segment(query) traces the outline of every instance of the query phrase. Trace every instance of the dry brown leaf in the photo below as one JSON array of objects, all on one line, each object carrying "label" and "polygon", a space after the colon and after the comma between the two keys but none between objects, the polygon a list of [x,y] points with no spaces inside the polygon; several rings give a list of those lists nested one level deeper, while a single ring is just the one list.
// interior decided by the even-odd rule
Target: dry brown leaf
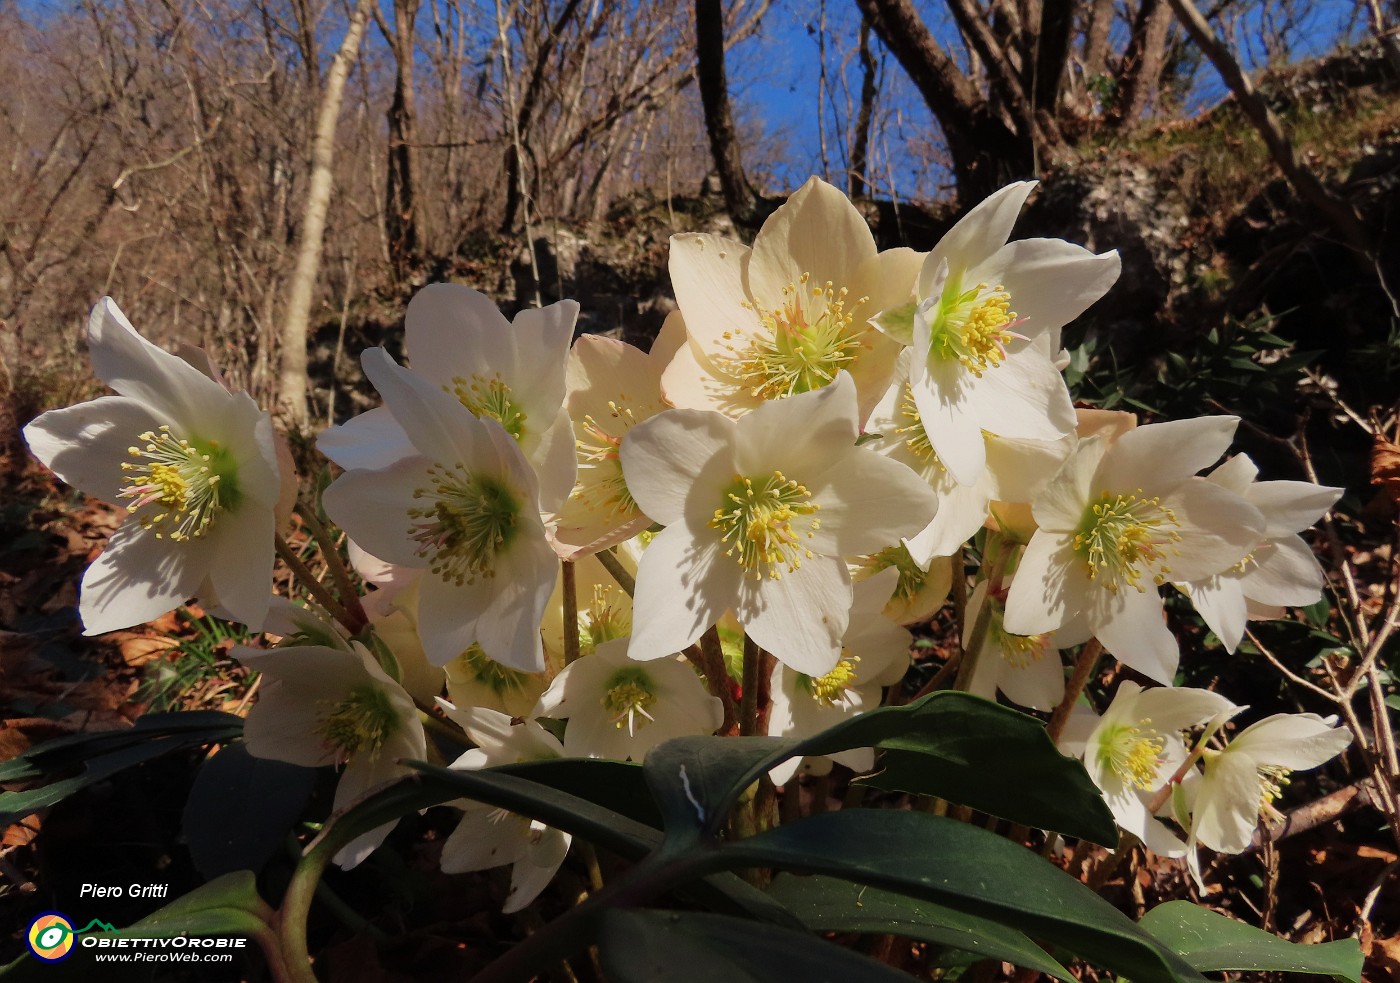
[{"label": "dry brown leaf", "polygon": [[1383,980],[1387,980],[1391,983],[1400,983],[1400,935],[1385,939],[1375,939],[1372,945],[1370,959],[1368,959],[1368,971],[1364,975],[1367,980],[1373,980],[1379,983]]},{"label": "dry brown leaf", "polygon": [[1371,453],[1371,483],[1381,486],[1383,492],[1393,504],[1400,505],[1400,447],[1377,434]]}]

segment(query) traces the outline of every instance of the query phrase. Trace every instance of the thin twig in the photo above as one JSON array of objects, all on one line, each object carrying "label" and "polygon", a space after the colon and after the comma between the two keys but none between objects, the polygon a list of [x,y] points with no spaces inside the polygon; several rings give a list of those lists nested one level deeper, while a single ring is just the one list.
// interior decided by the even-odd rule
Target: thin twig
[{"label": "thin twig", "polygon": [[561,568],[563,603],[563,624],[564,660],[566,666],[576,661],[580,657],[581,651],[575,562],[568,560],[563,560]]},{"label": "thin twig", "polygon": [[612,549],[603,549],[595,555],[607,571],[629,597],[635,596],[635,580],[622,564]]},{"label": "thin twig", "polygon": [[1066,685],[1064,696],[1054,710],[1047,726],[1047,732],[1052,742],[1057,743],[1068,721],[1074,706],[1093,675],[1103,652],[1103,645],[1096,639],[1092,639],[1083,646],[1076,661],[1073,673]]},{"label": "thin twig", "polygon": [[369,623],[369,619],[361,604],[359,592],[340,553],[339,545],[313,509],[299,500],[295,507],[298,514],[319,546],[322,555],[340,594],[343,607],[350,616],[358,622],[358,626],[346,625],[353,635]]},{"label": "thin twig", "polygon": [[[276,534],[274,542],[276,551],[294,575],[325,610],[349,629],[356,621],[332,594],[314,575],[297,554],[280,534]],[[352,632],[360,629],[355,627]]]}]

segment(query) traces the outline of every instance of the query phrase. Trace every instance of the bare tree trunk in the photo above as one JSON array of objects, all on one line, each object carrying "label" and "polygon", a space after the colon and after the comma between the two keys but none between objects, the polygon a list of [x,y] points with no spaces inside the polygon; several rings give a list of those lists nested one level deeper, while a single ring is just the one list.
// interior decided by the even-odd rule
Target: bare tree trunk
[{"label": "bare tree trunk", "polygon": [[877,66],[870,44],[870,20],[866,16],[862,21],[859,34],[859,56],[862,72],[862,80],[859,111],[856,122],[851,156],[848,189],[850,197],[857,198],[865,195],[868,184],[868,148],[873,121],[875,100],[877,95]]},{"label": "bare tree trunk", "polygon": [[1044,0],[1040,13],[1039,36],[1034,40],[1033,73],[1030,87],[1033,105],[1039,111],[1053,115],[1056,110],[1070,51],[1074,25],[1075,0]]},{"label": "bare tree trunk", "polygon": [[759,216],[759,199],[744,174],[739,143],[732,116],[725,70],[724,17],[721,0],[695,0],[696,27],[697,77],[711,149],[728,211],[736,226],[751,228],[757,227]]},{"label": "bare tree trunk", "polygon": [[1094,0],[1085,34],[1082,52],[1083,71],[1087,81],[1106,73],[1110,33],[1114,16],[1114,0]]},{"label": "bare tree trunk", "polygon": [[416,186],[416,121],[413,74],[415,25],[419,0],[393,0],[394,26],[391,33],[376,5],[375,18],[393,53],[396,67],[394,92],[388,114],[388,143],[384,222],[391,270],[396,280],[402,281],[418,260],[421,240],[417,218]]},{"label": "bare tree trunk", "polygon": [[1116,127],[1131,126],[1141,118],[1150,100],[1157,90],[1165,62],[1166,44],[1172,20],[1172,11],[1165,0],[1142,0],[1122,62],[1119,83],[1111,120]]},{"label": "bare tree trunk", "polygon": [[327,74],[318,109],[312,147],[312,166],[295,269],[289,285],[286,318],[282,334],[278,389],[278,404],[288,421],[301,428],[309,422],[307,402],[307,350],[310,314],[323,248],[323,240],[333,181],[332,171],[337,123],[346,81],[359,48],[375,0],[358,0],[347,27],[346,34]]},{"label": "bare tree trunk", "polygon": [[963,74],[954,60],[940,47],[909,0],[855,0],[878,36],[904,68],[940,125],[948,145],[960,205],[970,207],[1011,180],[1029,176],[1035,169],[1034,143],[1029,134],[1019,133],[1003,122],[972,81]]},{"label": "bare tree trunk", "polygon": [[1252,122],[1288,181],[1300,198],[1315,208],[1349,246],[1365,257],[1374,258],[1373,245],[1351,204],[1332,194],[1300,160],[1281,123],[1259,94],[1230,51],[1215,35],[1207,21],[1190,0],[1168,0],[1178,18],[1197,45],[1217,69],[1242,109]]}]

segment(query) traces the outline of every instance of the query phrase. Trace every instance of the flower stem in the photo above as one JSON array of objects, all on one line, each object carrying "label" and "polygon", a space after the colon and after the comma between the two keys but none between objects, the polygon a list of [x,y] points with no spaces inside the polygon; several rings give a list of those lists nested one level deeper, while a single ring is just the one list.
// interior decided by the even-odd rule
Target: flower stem
[{"label": "flower stem", "polygon": [[315,576],[282,536],[277,533],[274,543],[276,551],[279,556],[317,602],[333,617],[354,634],[363,624],[352,629],[355,619],[324,585]]},{"label": "flower stem", "polygon": [[[958,666],[954,689],[967,690],[991,625],[993,605],[1002,589],[1002,583],[1007,565],[1014,551],[1014,545],[1006,542],[995,532],[988,531],[983,558],[983,572],[988,583],[987,589],[967,643],[963,648],[963,656]],[[959,577],[959,571],[954,569],[954,577]],[[963,620],[959,619],[960,634]]]},{"label": "flower stem", "polygon": [[359,593],[347,566],[341,556],[338,544],[313,508],[299,501],[295,508],[318,545],[329,570],[341,596],[341,603],[351,619],[359,621],[357,625],[346,623],[345,627],[353,634],[358,633],[368,622],[368,618],[361,604]]},{"label": "flower stem", "polygon": [[739,736],[755,736],[759,711],[759,681],[762,658],[762,651],[752,639],[745,635],[744,642],[741,699],[739,710]]},{"label": "flower stem", "polygon": [[1076,661],[1073,673],[1066,686],[1064,696],[1054,710],[1047,726],[1047,731],[1051,741],[1057,743],[1067,723],[1073,708],[1094,673],[1103,651],[1103,646],[1095,637],[1084,645]]},{"label": "flower stem", "polygon": [[597,552],[596,557],[622,589],[630,597],[635,596],[635,580],[618,559],[613,549],[605,549]]},{"label": "flower stem", "polygon": [[710,693],[721,701],[723,709],[723,722],[719,732],[727,736],[737,733],[738,723],[738,713],[729,679],[717,626],[711,626],[701,637],[698,643],[686,649],[684,653],[701,671],[707,682]]},{"label": "flower stem", "polygon": [[561,581],[562,585],[564,661],[567,666],[578,660],[581,650],[580,629],[578,615],[576,572],[575,563],[570,560],[563,560],[561,568]]}]

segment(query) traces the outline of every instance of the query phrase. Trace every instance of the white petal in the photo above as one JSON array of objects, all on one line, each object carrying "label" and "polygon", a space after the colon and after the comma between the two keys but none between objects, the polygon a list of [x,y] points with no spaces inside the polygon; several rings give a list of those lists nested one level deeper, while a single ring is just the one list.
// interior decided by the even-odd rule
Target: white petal
[{"label": "white petal", "polygon": [[1126,433],[1115,442],[1103,463],[1097,485],[1110,489],[1144,488],[1150,494],[1163,494],[1173,485],[1187,479],[1219,459],[1228,447],[1239,421],[1234,416],[1211,416],[1141,426]]},{"label": "white petal", "polygon": [[1267,539],[1279,538],[1296,533],[1311,526],[1340,498],[1345,489],[1294,481],[1267,481],[1253,484],[1247,492],[1248,500],[1264,514],[1267,523],[1264,532]]},{"label": "white petal", "polygon": [[92,309],[88,324],[90,356],[95,374],[120,394],[137,400],[152,408],[164,423],[201,433],[219,429],[219,416],[233,400],[232,394],[185,361],[157,347],[140,336],[110,297],[105,297]]},{"label": "white petal", "polygon": [[1185,590],[1197,612],[1221,640],[1228,652],[1234,653],[1243,635],[1246,619],[1246,604],[1240,579],[1233,575],[1220,575],[1201,581],[1181,585]]},{"label": "white petal", "polygon": [[777,470],[797,479],[827,465],[830,457],[854,446],[859,433],[855,387],[850,375],[844,371],[838,373],[834,382],[818,390],[766,402],[738,422],[735,429],[735,457],[739,473],[752,477]]},{"label": "white petal", "polygon": [[524,855],[528,845],[530,822],[528,818],[515,814],[500,815],[497,810],[473,810],[465,813],[443,845],[440,861],[442,872],[452,874],[478,871],[518,862]]},{"label": "white petal", "polygon": [[1208,764],[1206,773],[1196,797],[1191,831],[1195,839],[1214,850],[1230,853],[1241,853],[1248,845],[1256,827],[1262,787],[1254,762],[1244,755],[1225,753]]},{"label": "white petal", "polygon": [[1230,743],[1226,757],[1237,755],[1249,759],[1253,765],[1272,765],[1294,770],[1310,769],[1324,763],[1337,755],[1352,742],[1351,732],[1316,715],[1306,713],[1273,715],[1245,729]]},{"label": "white petal", "polygon": [[1048,647],[1041,655],[1023,666],[1011,665],[1002,655],[998,686],[1011,702],[1034,709],[1049,710],[1057,706],[1064,694],[1065,682],[1063,666],[1057,649]]},{"label": "white petal", "polygon": [[858,267],[876,255],[876,246],[869,225],[842,192],[815,177],[810,179],[767,219],[755,238],[747,269],[749,289],[755,299],[770,308],[778,308],[784,287],[799,283],[803,274],[809,274],[812,288],[831,281],[836,289],[851,287]]},{"label": "white petal", "polygon": [[737,241],[707,234],[682,234],[671,236],[668,266],[673,289],[689,334],[707,356],[715,354],[724,343],[723,333],[735,330],[750,332],[759,326],[758,317],[750,307],[744,287],[744,272],[750,251],[748,247]]},{"label": "white petal", "polygon": [[820,503],[820,525],[808,541],[813,551],[834,556],[846,556],[876,552],[918,533],[934,516],[939,504],[937,497],[925,482],[905,465],[863,448],[851,448],[849,453],[833,456],[833,466],[827,469],[818,485],[811,488],[813,500]]},{"label": "white petal", "polygon": [[316,438],[317,449],[328,458],[346,470],[363,469],[377,469],[391,466],[403,458],[417,453],[407,435],[387,407],[376,407],[342,424],[323,431]]},{"label": "white petal", "polygon": [[1026,548],[1010,586],[1005,606],[1004,625],[1007,631],[1021,635],[1037,635],[1058,628],[1069,621],[1083,608],[1087,591],[1098,588],[1091,584],[1084,570],[1084,563],[1073,553],[1073,534],[1057,534],[1041,530],[1034,535]]},{"label": "white petal", "polygon": [[271,595],[270,586],[274,563],[275,518],[272,512],[249,503],[247,507],[220,516],[208,534],[215,558],[210,566],[209,577],[221,606],[235,619],[255,631],[262,629],[268,610]]},{"label": "white petal", "polygon": [[1225,571],[1240,561],[1262,538],[1263,516],[1243,498],[1207,481],[1191,480],[1163,501],[1163,506],[1172,510],[1178,520],[1181,539],[1176,545],[1179,555],[1173,555],[1169,564],[1171,580],[1196,581]]},{"label": "white petal", "polygon": [[965,286],[981,282],[1002,285],[1009,294],[1012,311],[1025,322],[1016,330],[1038,338],[1049,332],[1054,350],[1059,348],[1058,331],[1086,310],[1112,287],[1121,272],[1121,262],[1116,251],[1096,255],[1081,246],[1058,239],[1024,239],[1006,244],[984,263],[969,269],[964,275]]},{"label": "white petal", "polygon": [[500,356],[509,345],[511,326],[494,302],[483,294],[462,284],[438,283],[425,286],[411,298],[405,314],[405,353],[417,371],[441,386],[457,375],[469,376],[484,365],[501,372],[508,383],[512,379],[514,366],[502,366]]},{"label": "white petal", "polygon": [[1054,441],[1075,431],[1075,414],[1064,380],[1049,358],[1032,346],[1011,354],[999,365],[988,369],[979,377],[970,374],[964,377],[964,391],[982,430],[1004,437]]},{"label": "white petal", "polygon": [[565,859],[571,840],[569,834],[549,827],[538,829],[538,824],[533,824],[531,832],[532,839],[525,856],[518,860],[513,867],[511,885],[503,910],[507,914],[518,912],[530,904],[550,883]]},{"label": "white petal", "polygon": [[132,461],[127,449],[137,443],[139,435],[170,422],[157,418],[146,404],[123,396],[107,396],[66,408],[45,412],[24,428],[24,436],[33,454],[65,482],[107,502],[116,503],[124,486],[122,464]]},{"label": "white petal", "polygon": [[654,520],[668,526],[677,523],[690,512],[703,513],[706,521],[723,502],[723,490],[738,472],[734,456],[735,424],[717,413],[692,410],[670,410],[643,422],[629,431],[620,448],[620,455],[627,487],[641,509]]},{"label": "white petal", "polygon": [[986,450],[979,419],[963,386],[964,372],[960,363],[951,360],[929,359],[926,365],[916,358],[911,371],[910,385],[919,416],[931,444],[940,461],[954,476],[959,483],[969,485],[977,481],[986,466]]},{"label": "white petal", "polygon": [[667,657],[687,647],[734,606],[739,593],[743,570],[735,560],[724,556],[716,540],[698,540],[696,534],[682,522],[664,529],[644,551],[638,568],[636,592],[633,603],[634,623],[628,654],[632,659],[645,660]]},{"label": "white petal", "polygon": [[1320,598],[1325,577],[1313,551],[1298,536],[1289,536],[1264,544],[1255,551],[1256,565],[1251,565],[1240,578],[1244,595],[1251,600],[1267,605],[1288,606],[1305,606],[1315,602]]},{"label": "white petal", "polygon": [[398,566],[421,568],[428,565],[411,536],[412,522],[407,510],[414,506],[414,491],[431,487],[428,471],[431,464],[425,457],[414,456],[392,467],[377,471],[359,470],[345,472],[326,489],[322,499],[328,515],[359,545],[373,555]]},{"label": "white petal", "polygon": [[158,539],[135,522],[126,522],[116,530],[104,550],[85,572],[80,593],[80,613],[85,635],[95,635],[144,623],[169,611],[194,596],[214,560],[206,537],[178,543],[168,539]]},{"label": "white petal", "polygon": [[945,234],[926,259],[920,281],[919,292],[921,297],[931,297],[933,272],[944,261],[960,273],[970,266],[979,264],[1006,244],[1019,213],[1037,182],[1017,182],[1004,187],[977,205]]},{"label": "white petal", "polygon": [[1091,627],[1107,652],[1152,679],[1165,685],[1171,685],[1180,657],[1178,642],[1164,621],[1162,601],[1155,588],[1141,593],[1125,585],[1115,593],[1095,586],[1096,596],[1091,597],[1094,607],[1091,617]]},{"label": "white petal", "polygon": [[844,562],[819,556],[804,562],[801,568],[776,579],[766,577],[760,581],[745,581],[735,611],[751,638],[760,646],[793,669],[811,676],[821,676],[832,670],[840,659],[840,641],[846,630],[852,598],[851,582]]}]

